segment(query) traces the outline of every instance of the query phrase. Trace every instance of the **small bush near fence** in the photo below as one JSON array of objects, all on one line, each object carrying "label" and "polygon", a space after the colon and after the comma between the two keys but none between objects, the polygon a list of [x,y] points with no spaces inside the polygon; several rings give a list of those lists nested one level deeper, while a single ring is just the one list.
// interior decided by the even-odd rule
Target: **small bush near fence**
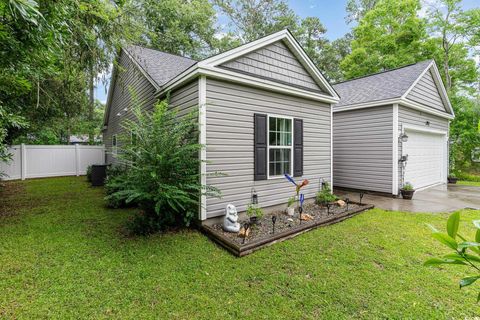
[{"label": "small bush near fence", "polygon": [[479,175],[463,172],[459,170],[455,172],[455,175],[459,180],[476,182],[480,182],[480,173]]},{"label": "small bush near fence", "polygon": [[106,183],[107,194],[106,199],[110,206],[117,207],[134,203],[142,209],[142,213],[134,218],[130,226],[132,232],[139,234],[146,234],[162,230],[171,226],[188,226],[199,213],[199,198],[202,193],[215,196],[219,195],[218,190],[209,186],[202,186],[200,182],[199,168],[201,161],[198,156],[200,149],[204,147],[198,143],[198,132],[197,117],[194,113],[179,118],[175,112],[168,108],[168,104],[164,101],[158,103],[155,107],[153,113],[141,111],[139,107],[133,108],[134,120],[126,119],[121,126],[129,133],[119,137],[119,144],[120,148],[118,154],[119,164],[115,172],[110,171]]}]

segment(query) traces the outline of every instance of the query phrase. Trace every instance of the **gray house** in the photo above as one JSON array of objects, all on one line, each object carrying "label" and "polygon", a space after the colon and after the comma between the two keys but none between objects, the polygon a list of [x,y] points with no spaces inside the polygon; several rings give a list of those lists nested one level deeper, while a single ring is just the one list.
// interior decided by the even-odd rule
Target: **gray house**
[{"label": "gray house", "polygon": [[[202,61],[197,61],[145,48],[131,46],[122,50],[112,77],[104,123],[104,140],[108,151],[107,162],[113,162],[117,151],[117,135],[121,130],[121,120],[131,116],[132,91],[136,93],[137,99],[147,110],[158,100],[170,93],[170,106],[179,109],[181,114],[199,108],[200,143],[207,145],[200,158],[209,161],[201,166],[202,182],[218,187],[224,196],[220,199],[202,197],[198,218],[203,221],[224,214],[224,208],[229,203],[236,205],[239,212],[244,211],[250,200],[252,187],[258,192],[259,204],[264,208],[286,203],[294,191],[293,187],[282,175],[287,172],[299,179],[308,179],[312,182],[304,190],[306,198],[313,198],[319,187],[319,179],[332,182],[332,104],[339,102],[339,97],[288,30],[284,30]],[[208,173],[221,171],[226,176],[213,176]]]},{"label": "gray house", "polygon": [[425,61],[416,64],[336,84],[334,88],[341,97],[341,101],[334,106],[333,137],[334,187],[374,191],[394,195],[398,195],[402,182],[410,182],[417,190],[446,182],[448,173],[448,147],[449,121],[455,117],[437,68],[434,61]]}]

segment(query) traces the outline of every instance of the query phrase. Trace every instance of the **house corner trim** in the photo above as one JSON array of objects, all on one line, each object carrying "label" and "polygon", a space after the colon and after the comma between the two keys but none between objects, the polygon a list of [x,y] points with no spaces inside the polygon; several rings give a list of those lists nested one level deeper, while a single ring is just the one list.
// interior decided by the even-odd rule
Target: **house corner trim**
[{"label": "house corner trim", "polygon": [[399,108],[398,104],[393,104],[393,109],[392,140],[393,144],[392,145],[392,195],[398,195],[398,190],[399,184],[398,177],[399,179],[398,166],[398,148],[399,138],[398,131],[398,127],[399,119],[398,121],[399,113]]},{"label": "house corner trim", "polygon": [[[206,142],[206,78],[204,75],[201,75],[198,80],[198,100],[199,110],[198,114],[199,132],[199,143],[202,147],[199,152],[200,164],[200,182],[202,187],[206,186],[207,181],[207,166],[206,161],[207,159]],[[205,194],[203,189],[200,197],[199,212],[199,219],[202,221],[206,220],[207,216],[207,198]]]}]

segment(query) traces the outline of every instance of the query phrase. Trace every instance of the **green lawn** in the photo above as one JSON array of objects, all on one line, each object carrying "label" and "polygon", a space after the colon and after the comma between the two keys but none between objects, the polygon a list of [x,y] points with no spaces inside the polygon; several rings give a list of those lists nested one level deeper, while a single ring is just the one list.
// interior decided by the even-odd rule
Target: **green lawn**
[{"label": "green lawn", "polygon": [[[0,318],[49,318],[214,319],[301,319],[392,318],[439,319],[472,317],[480,312],[480,307],[474,302],[479,285],[458,289],[458,280],[464,275],[462,267],[427,268],[422,266],[423,261],[439,253],[446,253],[446,249],[431,238],[427,222],[442,229],[448,214],[418,214],[372,210],[338,224],[315,230],[288,241],[274,245],[243,258],[235,258],[195,230],[152,236],[148,238],[131,238],[124,235],[123,226],[133,210],[114,210],[103,208],[103,189],[90,188],[83,178],[72,177],[33,180],[10,183],[0,197]],[[470,220],[480,218],[480,212],[464,211],[461,230],[470,225]]]},{"label": "green lawn", "polygon": [[461,185],[474,186],[480,186],[480,181],[466,181],[461,180],[457,181],[457,184]]}]

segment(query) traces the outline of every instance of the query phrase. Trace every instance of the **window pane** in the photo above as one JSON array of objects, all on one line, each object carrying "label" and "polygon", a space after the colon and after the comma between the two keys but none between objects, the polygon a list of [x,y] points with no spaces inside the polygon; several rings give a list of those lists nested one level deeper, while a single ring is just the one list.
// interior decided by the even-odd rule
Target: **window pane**
[{"label": "window pane", "polygon": [[272,117],[269,118],[269,123],[270,131],[276,131],[276,118]]},{"label": "window pane", "polygon": [[270,117],[269,120],[269,144],[273,146],[292,146],[292,120],[290,119]]},{"label": "window pane", "polygon": [[291,149],[269,149],[269,176],[280,176],[286,173],[290,175],[291,161]]}]

